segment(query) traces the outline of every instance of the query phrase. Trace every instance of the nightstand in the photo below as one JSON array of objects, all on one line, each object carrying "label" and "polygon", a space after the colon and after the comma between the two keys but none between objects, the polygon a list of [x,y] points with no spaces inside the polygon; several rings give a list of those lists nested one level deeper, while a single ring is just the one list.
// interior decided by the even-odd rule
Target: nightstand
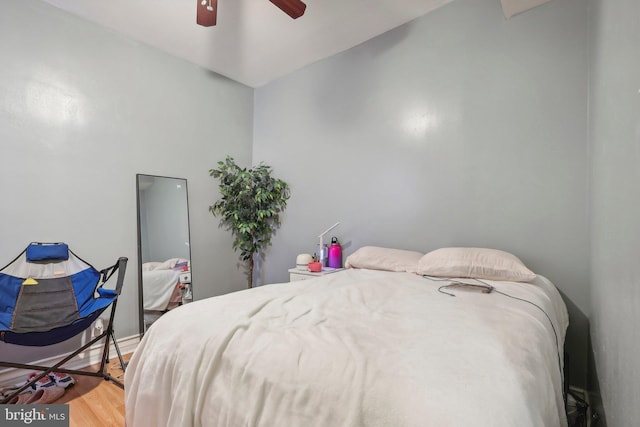
[{"label": "nightstand", "polygon": [[189,272],[182,272],[181,274],[180,272],[179,280],[181,284],[184,284],[191,283],[191,273]]},{"label": "nightstand", "polygon": [[191,271],[185,272],[180,273],[179,278],[180,285],[182,289],[182,304],[193,302],[193,298],[191,280]]},{"label": "nightstand", "polygon": [[290,277],[290,282],[305,280],[308,280],[313,278],[322,276],[344,270],[344,268],[334,268],[324,267],[321,272],[311,272],[307,270],[300,270],[296,268],[292,268],[288,270]]}]

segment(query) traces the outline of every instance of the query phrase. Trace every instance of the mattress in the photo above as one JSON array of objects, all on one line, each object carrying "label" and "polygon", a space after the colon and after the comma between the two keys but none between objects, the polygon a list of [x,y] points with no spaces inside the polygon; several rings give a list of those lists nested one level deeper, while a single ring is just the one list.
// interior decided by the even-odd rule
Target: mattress
[{"label": "mattress", "polygon": [[433,281],[411,273],[352,269],[310,280],[264,286],[199,301],[178,308],[161,317],[145,335],[130,361],[125,374],[126,425],[131,426],[390,426],[412,426],[563,427],[567,425],[562,396],[562,348],[568,321],[567,311],[555,286],[540,275],[531,283],[489,282],[498,292],[485,293],[461,288],[440,289],[448,282]]}]

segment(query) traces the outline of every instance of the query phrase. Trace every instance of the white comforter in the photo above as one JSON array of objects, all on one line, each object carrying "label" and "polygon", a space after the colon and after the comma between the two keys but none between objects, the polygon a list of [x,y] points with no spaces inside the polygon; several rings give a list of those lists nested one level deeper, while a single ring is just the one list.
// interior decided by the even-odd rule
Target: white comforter
[{"label": "white comforter", "polygon": [[180,272],[172,270],[152,270],[142,272],[143,278],[143,288],[144,302],[143,304],[144,310],[166,310],[174,295],[179,282]]},{"label": "white comforter", "polygon": [[568,321],[566,309],[554,285],[539,275],[532,284],[490,281],[499,291],[538,304],[551,318],[557,339],[548,318],[534,305],[499,294],[454,290],[455,298],[437,291],[442,284],[412,274],[366,270],[348,270],[311,280],[266,286],[199,301],[168,312],[148,331],[129,363],[125,376],[126,423],[130,427],[157,426],[258,426],[279,427],[432,426],[543,427],[566,426],[562,399],[559,355]]}]

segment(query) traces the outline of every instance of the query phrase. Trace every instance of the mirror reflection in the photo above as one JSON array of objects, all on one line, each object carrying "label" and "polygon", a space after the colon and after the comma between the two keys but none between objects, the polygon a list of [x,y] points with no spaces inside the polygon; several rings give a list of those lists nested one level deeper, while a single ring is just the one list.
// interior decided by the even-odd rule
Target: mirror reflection
[{"label": "mirror reflection", "polygon": [[140,321],[141,334],[145,332],[160,316],[168,311],[193,300],[191,273],[187,185],[186,179],[137,174],[138,239],[139,281]]}]

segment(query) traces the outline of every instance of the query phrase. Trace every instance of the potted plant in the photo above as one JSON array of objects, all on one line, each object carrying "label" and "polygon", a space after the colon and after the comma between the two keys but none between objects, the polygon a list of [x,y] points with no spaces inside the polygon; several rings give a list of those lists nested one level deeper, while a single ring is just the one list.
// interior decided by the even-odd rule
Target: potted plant
[{"label": "potted plant", "polygon": [[252,288],[253,283],[254,255],[261,253],[271,242],[271,238],[280,224],[280,215],[284,210],[290,197],[290,192],[288,184],[271,176],[271,168],[261,163],[249,169],[238,166],[232,157],[227,156],[226,160],[217,162],[218,168],[209,170],[209,175],[219,180],[219,189],[222,197],[208,208],[215,217],[220,217],[220,226],[229,229],[234,237],[233,250],[240,250],[240,258],[248,264],[248,288]]}]

